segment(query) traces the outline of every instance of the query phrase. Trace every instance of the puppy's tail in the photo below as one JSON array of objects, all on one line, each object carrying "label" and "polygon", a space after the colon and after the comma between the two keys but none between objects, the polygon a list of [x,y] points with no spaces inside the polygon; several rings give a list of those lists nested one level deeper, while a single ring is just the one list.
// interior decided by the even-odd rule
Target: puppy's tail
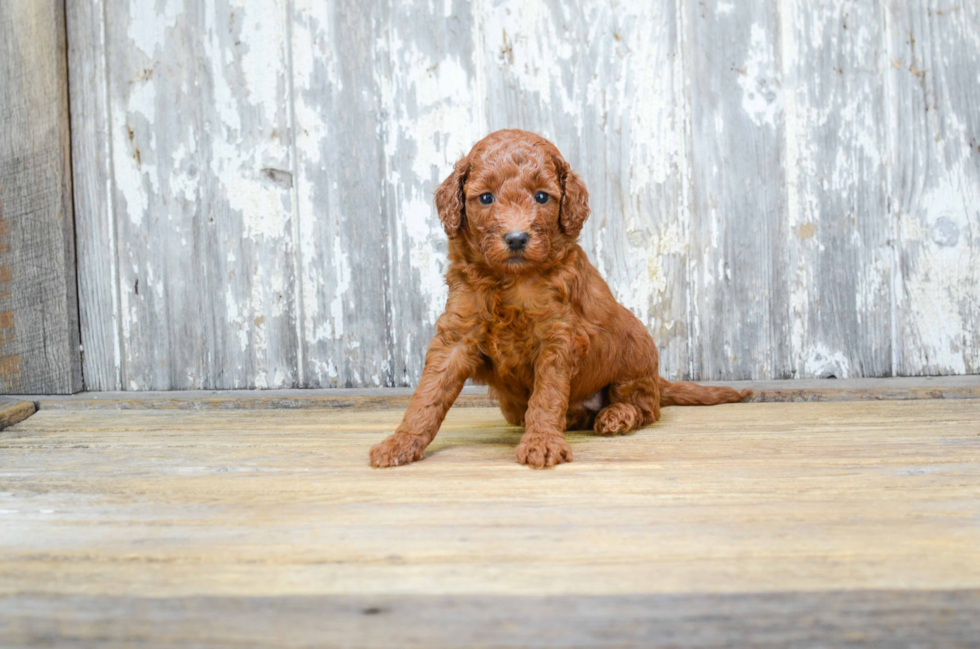
[{"label": "puppy's tail", "polygon": [[740,402],[751,395],[753,391],[746,389],[740,392],[728,387],[718,387],[704,386],[685,381],[669,382],[658,376],[658,385],[660,389],[660,406],[682,405],[686,406],[695,405],[711,405]]}]

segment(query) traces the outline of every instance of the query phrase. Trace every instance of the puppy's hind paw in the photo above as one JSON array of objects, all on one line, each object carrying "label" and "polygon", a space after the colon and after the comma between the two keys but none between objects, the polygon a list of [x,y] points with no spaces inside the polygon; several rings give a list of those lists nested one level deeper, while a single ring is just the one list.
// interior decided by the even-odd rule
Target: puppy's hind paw
[{"label": "puppy's hind paw", "polygon": [[611,404],[598,413],[595,420],[594,431],[602,435],[621,435],[640,427],[642,416],[638,408],[632,404],[619,402]]}]

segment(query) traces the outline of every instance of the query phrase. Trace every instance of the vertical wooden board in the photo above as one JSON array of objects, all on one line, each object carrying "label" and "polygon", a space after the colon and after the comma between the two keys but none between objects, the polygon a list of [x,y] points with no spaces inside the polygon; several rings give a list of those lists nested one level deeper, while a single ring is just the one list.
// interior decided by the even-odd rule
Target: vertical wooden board
[{"label": "vertical wooden board", "polygon": [[886,127],[889,159],[888,198],[898,251],[895,263],[896,373],[904,375],[980,373],[980,129],[980,6],[975,2],[950,3],[933,0],[911,0],[907,2],[888,2],[885,13],[889,63],[886,81],[891,104]]},{"label": "vertical wooden board", "polygon": [[0,5],[0,201],[0,393],[71,393],[82,389],[74,244],[64,4],[51,0],[32,2],[10,2]]},{"label": "vertical wooden board", "polygon": [[387,310],[390,298],[387,283],[388,236],[385,209],[385,176],[382,126],[378,103],[379,89],[376,73],[376,51],[381,8],[377,3],[362,3],[354,1],[294,0],[291,19],[292,99],[294,107],[299,266],[301,276],[304,385],[312,387],[345,387],[392,384]]},{"label": "vertical wooden board", "polygon": [[292,197],[289,144],[286,14],[284,2],[262,4],[209,2],[186,9],[176,2],[119,1],[107,11],[109,86],[119,270],[123,388],[141,389],[281,387],[296,385],[296,330],[292,251]]},{"label": "vertical wooden board", "polygon": [[[120,369],[122,389],[133,390],[211,387],[201,380],[209,372],[206,360],[213,337],[206,327],[210,320],[205,306],[213,291],[206,273],[207,244],[201,223],[211,212],[206,189],[208,136],[201,125],[205,93],[197,78],[195,61],[200,53],[200,34],[204,12],[189,12],[172,2],[159,5],[153,1],[106,0],[105,13],[107,86],[112,178],[112,229],[116,234],[120,340]],[[175,340],[172,324],[181,330]]]},{"label": "vertical wooden board", "polygon": [[610,5],[604,1],[567,1],[551,3],[504,2],[483,9],[483,44],[489,130],[513,126],[538,132],[553,140],[588,185],[593,215],[583,231],[582,244],[618,299],[644,321],[660,348],[663,373],[677,377],[689,375],[687,259],[689,231],[687,129],[688,121],[679,38],[680,16],[674,0]]},{"label": "vertical wooden board", "polygon": [[692,208],[691,221],[693,377],[717,379],[786,378],[792,375],[786,229],[784,216],[785,200],[782,87],[778,13],[773,3],[689,0],[685,9],[686,35],[684,51],[692,109]]},{"label": "vertical wooden board", "polygon": [[803,378],[886,376],[892,374],[891,323],[892,258],[891,233],[885,197],[884,53],[881,7],[877,2],[859,3],[843,0],[816,3],[790,0],[780,3],[786,142],[787,228],[780,231],[790,250],[792,358],[793,376]]},{"label": "vertical wooden board", "polygon": [[114,391],[122,389],[116,234],[112,201],[113,185],[106,69],[105,12],[104,0],[93,0],[89,2],[66,1],[74,202],[77,254],[80,331],[83,350],[82,360],[85,389],[92,391]]},{"label": "vertical wooden board", "polygon": [[210,148],[207,182],[211,212],[208,216],[206,272],[211,284],[210,311],[214,323],[214,347],[208,358],[210,378],[216,388],[264,388],[299,386],[299,299],[295,261],[296,212],[294,208],[290,86],[289,7],[287,0],[269,0],[259,3],[243,0],[226,1],[209,3],[204,23],[204,69],[201,79],[211,83],[203,109],[203,126]]},{"label": "vertical wooden board", "polygon": [[[388,384],[414,385],[421,374],[426,349],[434,329],[434,323],[446,305],[447,237],[435,209],[433,193],[440,182],[451,173],[454,163],[487,133],[479,15],[471,2],[448,2],[422,6],[389,0],[384,2],[377,33],[377,66],[384,145],[385,172],[385,211],[387,215],[389,301],[387,305],[391,350]],[[368,386],[376,382],[365,377]]]}]

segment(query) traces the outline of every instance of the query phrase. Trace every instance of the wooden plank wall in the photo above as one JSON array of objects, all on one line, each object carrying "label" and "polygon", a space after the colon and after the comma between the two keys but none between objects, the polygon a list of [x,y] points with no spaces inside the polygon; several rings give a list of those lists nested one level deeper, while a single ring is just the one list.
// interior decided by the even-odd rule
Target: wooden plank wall
[{"label": "wooden plank wall", "polygon": [[420,373],[425,344],[444,301],[445,238],[435,216],[430,194],[459,156],[488,131],[510,126],[534,130],[554,140],[589,183],[594,214],[583,235],[584,245],[618,297],[645,322],[661,347],[665,374],[702,380],[980,373],[980,3],[939,0],[749,0],[731,0],[420,2],[335,0],[204,1],[186,5],[178,0],[68,0],[82,329],[86,386],[94,390],[412,385]]},{"label": "wooden plank wall", "polygon": [[82,388],[72,199],[65,13],[64,3],[57,0],[16,0],[0,3],[0,393],[74,393]]}]

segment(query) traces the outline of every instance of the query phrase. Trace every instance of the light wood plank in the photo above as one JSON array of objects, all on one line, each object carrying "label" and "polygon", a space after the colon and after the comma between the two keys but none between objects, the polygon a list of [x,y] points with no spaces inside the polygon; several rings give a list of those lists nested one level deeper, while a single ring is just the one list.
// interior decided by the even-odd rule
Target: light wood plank
[{"label": "light wood plank", "polygon": [[980,401],[745,404],[708,408],[668,408],[661,423],[627,437],[608,439],[584,433],[569,434],[576,461],[552,471],[532,471],[515,463],[512,453],[522,431],[505,424],[496,409],[454,409],[424,461],[392,471],[367,467],[367,450],[397,425],[401,412],[250,411],[42,412],[2,433],[3,472],[0,478],[0,592],[163,597],[341,594],[604,595],[638,593],[716,593],[874,589],[922,590],[980,588],[980,531],[975,524],[980,500]]},{"label": "light wood plank", "polygon": [[82,363],[86,390],[123,390],[120,340],[119,283],[117,237],[113,199],[115,178],[113,174],[107,69],[105,0],[86,2],[66,1],[70,98],[75,226],[76,230],[80,333],[83,348]]},{"label": "light wood plank", "polygon": [[684,19],[689,31],[683,54],[690,87],[692,111],[691,155],[693,191],[691,225],[692,268],[691,303],[693,377],[704,379],[790,378],[792,374],[787,256],[788,234],[785,229],[785,157],[780,18],[773,3],[712,1],[686,3]]},{"label": "light wood plank", "polygon": [[928,0],[915,0],[903,3],[887,3],[884,16],[889,67],[884,81],[891,100],[886,117],[889,161],[888,194],[896,251],[894,275],[896,334],[895,373],[904,374],[980,373],[980,220],[980,76],[980,5],[974,2],[951,4]]},{"label": "light wood plank", "polygon": [[387,280],[389,238],[385,208],[386,170],[383,151],[384,117],[380,112],[379,48],[384,37],[381,4],[346,0],[339,2],[317,0],[292,3],[291,35],[299,232],[297,244],[302,301],[303,385],[313,387],[352,387],[393,385],[389,317],[392,299]]},{"label": "light wood plank", "polygon": [[[201,55],[207,64],[196,73],[196,83],[206,93],[193,127],[197,141],[206,138],[206,167],[202,171],[210,212],[198,215],[199,239],[206,244],[201,253],[205,282],[203,291],[192,285],[185,289],[200,302],[209,322],[194,328],[207,339],[202,375],[172,378],[171,388],[244,388],[295,387],[301,385],[298,362],[300,299],[296,269],[298,227],[296,223],[291,93],[289,0],[205,2],[203,24],[188,23],[187,39],[196,38],[195,32],[205,34]],[[177,319],[169,324],[177,353],[188,323]],[[178,179],[193,178],[193,168],[177,167],[188,174]]]},{"label": "light wood plank", "polygon": [[792,375],[797,378],[893,375],[892,354],[893,339],[892,230],[888,214],[885,183],[887,159],[884,77],[887,65],[881,3],[857,3],[841,0],[817,4],[794,0],[780,4],[782,79],[786,151],[787,223],[778,233],[787,240],[791,307]]},{"label": "light wood plank", "polygon": [[[87,245],[96,246],[117,235],[116,257],[105,270],[96,268],[86,286],[111,280],[118,288],[119,360],[110,359],[109,334],[99,334],[98,327],[109,327],[110,299],[92,295],[83,309],[93,326],[93,387],[104,390],[113,363],[119,364],[120,386],[126,389],[245,388],[297,385],[297,325],[293,252],[291,144],[286,6],[283,1],[253,7],[248,3],[207,3],[188,9],[119,0],[106,6],[106,41],[78,51],[78,68],[99,70],[101,55],[106,59],[113,200],[79,198],[93,203],[85,213]],[[90,115],[80,108],[82,134],[100,131],[101,107],[97,105]],[[79,31],[94,27],[86,20]],[[106,258],[104,248],[92,253]]]},{"label": "light wood plank", "polygon": [[64,4],[53,0],[6,2],[0,7],[0,393],[73,393],[82,389],[73,219]]},{"label": "light wood plank", "polygon": [[187,646],[274,644],[278,646],[653,645],[832,645],[854,643],[971,646],[980,620],[980,438],[976,429],[980,400],[918,402],[759,404],[665,409],[663,422],[626,437],[608,439],[582,433],[569,434],[576,460],[551,471],[534,471],[515,464],[512,451],[521,433],[488,408],[453,410],[425,461],[395,470],[372,470],[366,464],[367,449],[396,425],[400,411],[44,411],[0,433],[0,635],[11,647],[52,641],[64,646]]},{"label": "light wood plank", "polygon": [[972,647],[980,632],[980,591],[851,591],[808,593],[526,597],[460,596],[333,596],[224,598],[203,596],[171,599],[86,596],[50,598],[28,595],[0,598],[0,631],[12,646],[34,646],[56,642],[59,646],[102,647],[270,646],[285,647],[516,647],[709,647],[732,646],[773,647],[879,646]]},{"label": "light wood plank", "polygon": [[[121,385],[125,390],[206,386],[193,378],[204,378],[206,351],[214,334],[203,330],[210,322],[203,302],[212,290],[205,265],[208,236],[206,224],[212,207],[207,190],[209,140],[201,124],[206,91],[196,78],[195,56],[202,48],[201,38],[182,39],[201,30],[204,16],[157,7],[155,3],[106,0],[104,12],[108,126],[112,180],[110,227],[116,234],[116,278],[119,306]],[[184,336],[174,339],[173,326],[182,327]]]}]

